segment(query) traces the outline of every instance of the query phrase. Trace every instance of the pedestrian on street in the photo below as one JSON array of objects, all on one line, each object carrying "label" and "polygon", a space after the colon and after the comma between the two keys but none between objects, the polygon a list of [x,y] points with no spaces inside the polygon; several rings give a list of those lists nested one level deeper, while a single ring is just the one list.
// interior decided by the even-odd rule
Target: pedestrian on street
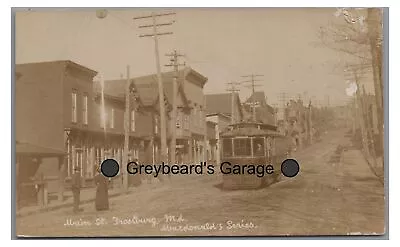
[{"label": "pedestrian on street", "polygon": [[75,167],[74,171],[75,171],[72,177],[72,184],[73,202],[74,200],[73,207],[73,212],[76,213],[84,210],[80,209],[79,210],[80,198],[81,180],[80,168],[79,167]]},{"label": "pedestrian on street", "polygon": [[96,186],[96,192],[95,207],[97,211],[101,211],[108,210],[109,208],[109,204],[108,187],[109,181],[101,172],[101,167],[99,166],[98,165],[97,170],[98,174],[96,175],[94,179]]}]

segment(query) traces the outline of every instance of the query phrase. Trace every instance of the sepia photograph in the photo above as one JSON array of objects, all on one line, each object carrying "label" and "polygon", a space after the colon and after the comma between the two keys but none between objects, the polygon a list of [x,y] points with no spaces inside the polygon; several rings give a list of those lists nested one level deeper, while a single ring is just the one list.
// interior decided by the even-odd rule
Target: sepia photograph
[{"label": "sepia photograph", "polygon": [[15,194],[15,224],[17,237],[229,237],[318,236],[380,236],[387,233],[385,180],[387,169],[385,133],[385,75],[386,67],[385,32],[387,8],[268,8],[13,8],[14,42],[13,79],[15,167],[12,177]]}]

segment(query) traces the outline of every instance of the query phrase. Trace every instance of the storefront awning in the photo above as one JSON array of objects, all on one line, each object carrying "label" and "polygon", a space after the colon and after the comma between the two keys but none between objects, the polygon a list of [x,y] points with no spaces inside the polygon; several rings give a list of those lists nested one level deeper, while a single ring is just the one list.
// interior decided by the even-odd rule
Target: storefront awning
[{"label": "storefront awning", "polygon": [[18,156],[22,156],[43,157],[58,157],[66,155],[66,152],[62,150],[44,147],[27,143],[23,143],[17,142],[16,145],[16,155]]}]

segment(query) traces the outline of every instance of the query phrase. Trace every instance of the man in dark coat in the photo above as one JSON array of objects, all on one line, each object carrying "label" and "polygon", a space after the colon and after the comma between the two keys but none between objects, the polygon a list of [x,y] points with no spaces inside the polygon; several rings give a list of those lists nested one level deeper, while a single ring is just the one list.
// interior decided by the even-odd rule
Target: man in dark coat
[{"label": "man in dark coat", "polygon": [[83,210],[79,209],[80,198],[81,180],[81,176],[79,167],[75,167],[74,171],[75,171],[72,177],[72,184],[73,202],[74,200],[73,208],[73,212],[77,213],[78,212]]}]

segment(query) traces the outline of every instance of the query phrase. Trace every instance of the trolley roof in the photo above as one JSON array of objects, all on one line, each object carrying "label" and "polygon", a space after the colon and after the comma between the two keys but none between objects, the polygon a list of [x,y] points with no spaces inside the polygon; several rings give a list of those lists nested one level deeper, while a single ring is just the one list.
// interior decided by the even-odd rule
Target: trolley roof
[{"label": "trolley roof", "polygon": [[283,136],[278,132],[276,131],[276,127],[271,125],[262,123],[246,122],[243,122],[239,123],[230,125],[230,130],[228,130],[222,133],[221,134],[222,137],[230,137],[249,136],[274,136],[278,137]]}]

